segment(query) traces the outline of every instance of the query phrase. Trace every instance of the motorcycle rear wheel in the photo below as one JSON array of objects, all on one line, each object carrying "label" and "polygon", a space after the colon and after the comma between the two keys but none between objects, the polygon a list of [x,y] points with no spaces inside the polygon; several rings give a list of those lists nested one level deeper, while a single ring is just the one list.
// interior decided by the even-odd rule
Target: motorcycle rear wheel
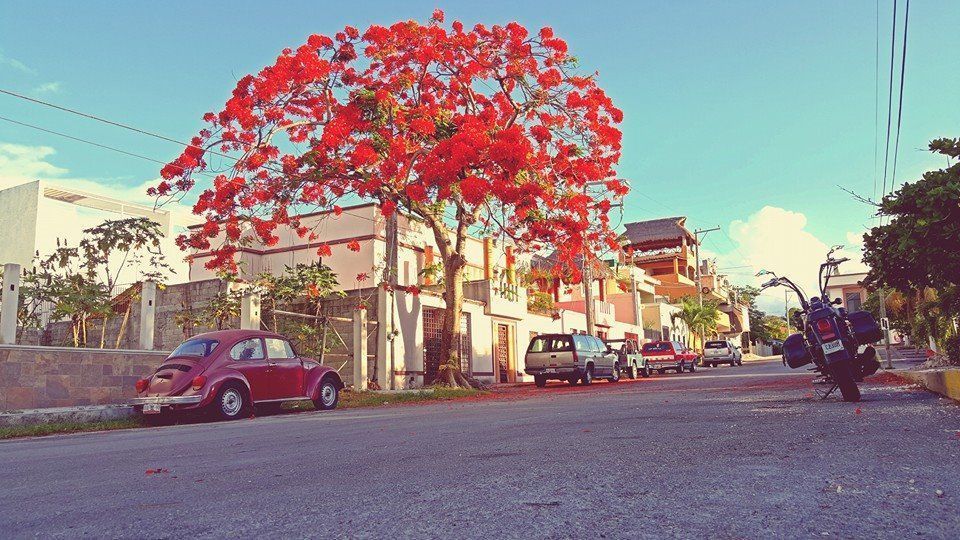
[{"label": "motorcycle rear wheel", "polygon": [[836,383],[845,402],[859,402],[861,398],[861,394],[853,376],[850,363],[845,361],[831,366],[831,374],[834,381]]}]

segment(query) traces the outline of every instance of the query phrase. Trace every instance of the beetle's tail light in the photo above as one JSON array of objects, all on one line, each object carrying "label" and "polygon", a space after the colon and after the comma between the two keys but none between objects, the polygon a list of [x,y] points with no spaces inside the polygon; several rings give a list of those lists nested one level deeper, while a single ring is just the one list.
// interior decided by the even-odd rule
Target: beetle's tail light
[{"label": "beetle's tail light", "polygon": [[138,394],[146,391],[149,385],[149,379],[141,379],[136,382],[135,387]]},{"label": "beetle's tail light", "polygon": [[192,381],[192,389],[196,391],[201,389],[205,385],[206,381],[206,377],[201,375],[196,377]]}]

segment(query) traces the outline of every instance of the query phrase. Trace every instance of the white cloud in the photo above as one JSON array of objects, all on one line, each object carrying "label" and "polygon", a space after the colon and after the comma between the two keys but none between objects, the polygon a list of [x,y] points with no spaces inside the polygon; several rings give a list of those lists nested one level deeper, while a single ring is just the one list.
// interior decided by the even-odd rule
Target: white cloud
[{"label": "white cloud", "polygon": [[0,65],[8,66],[18,71],[29,74],[36,74],[36,71],[17,59],[6,56],[0,50]]},{"label": "white cloud", "polygon": [[[729,234],[738,249],[718,255],[718,268],[744,267],[731,272],[731,280],[738,283],[758,285],[767,279],[750,276],[763,269],[772,271],[781,276],[788,276],[804,289],[808,296],[818,294],[817,272],[831,246],[807,230],[807,218],[803,213],[790,211],[779,207],[766,206],[744,220],[734,220],[729,227]],[[850,261],[841,265],[841,271],[845,273],[867,270],[861,261],[862,240],[854,233],[845,233],[848,245],[834,256],[849,257]],[[783,309],[783,289],[769,289],[758,300],[758,305],[767,312],[778,313]],[[797,305],[796,296],[791,296],[790,304]]]},{"label": "white cloud", "polygon": [[59,81],[55,82],[50,82],[44,83],[33,89],[32,93],[36,95],[42,94],[57,93],[61,91],[62,85]]}]

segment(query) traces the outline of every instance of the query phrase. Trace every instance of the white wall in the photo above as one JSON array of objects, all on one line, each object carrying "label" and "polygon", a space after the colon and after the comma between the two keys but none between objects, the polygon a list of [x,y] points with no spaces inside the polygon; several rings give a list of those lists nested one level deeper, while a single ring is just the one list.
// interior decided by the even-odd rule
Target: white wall
[{"label": "white wall", "polygon": [[5,189],[0,192],[0,263],[13,263],[20,264],[23,269],[31,268],[33,258],[36,247],[38,208],[40,199],[40,182],[32,182]]}]

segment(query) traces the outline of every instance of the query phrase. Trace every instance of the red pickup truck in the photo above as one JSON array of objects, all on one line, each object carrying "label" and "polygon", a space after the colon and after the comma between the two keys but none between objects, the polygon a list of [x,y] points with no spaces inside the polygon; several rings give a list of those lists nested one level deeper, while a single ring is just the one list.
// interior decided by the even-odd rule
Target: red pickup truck
[{"label": "red pickup truck", "polygon": [[649,368],[662,374],[667,370],[675,370],[678,374],[684,371],[695,372],[699,357],[695,351],[678,342],[672,341],[655,341],[642,345],[641,353]]}]

